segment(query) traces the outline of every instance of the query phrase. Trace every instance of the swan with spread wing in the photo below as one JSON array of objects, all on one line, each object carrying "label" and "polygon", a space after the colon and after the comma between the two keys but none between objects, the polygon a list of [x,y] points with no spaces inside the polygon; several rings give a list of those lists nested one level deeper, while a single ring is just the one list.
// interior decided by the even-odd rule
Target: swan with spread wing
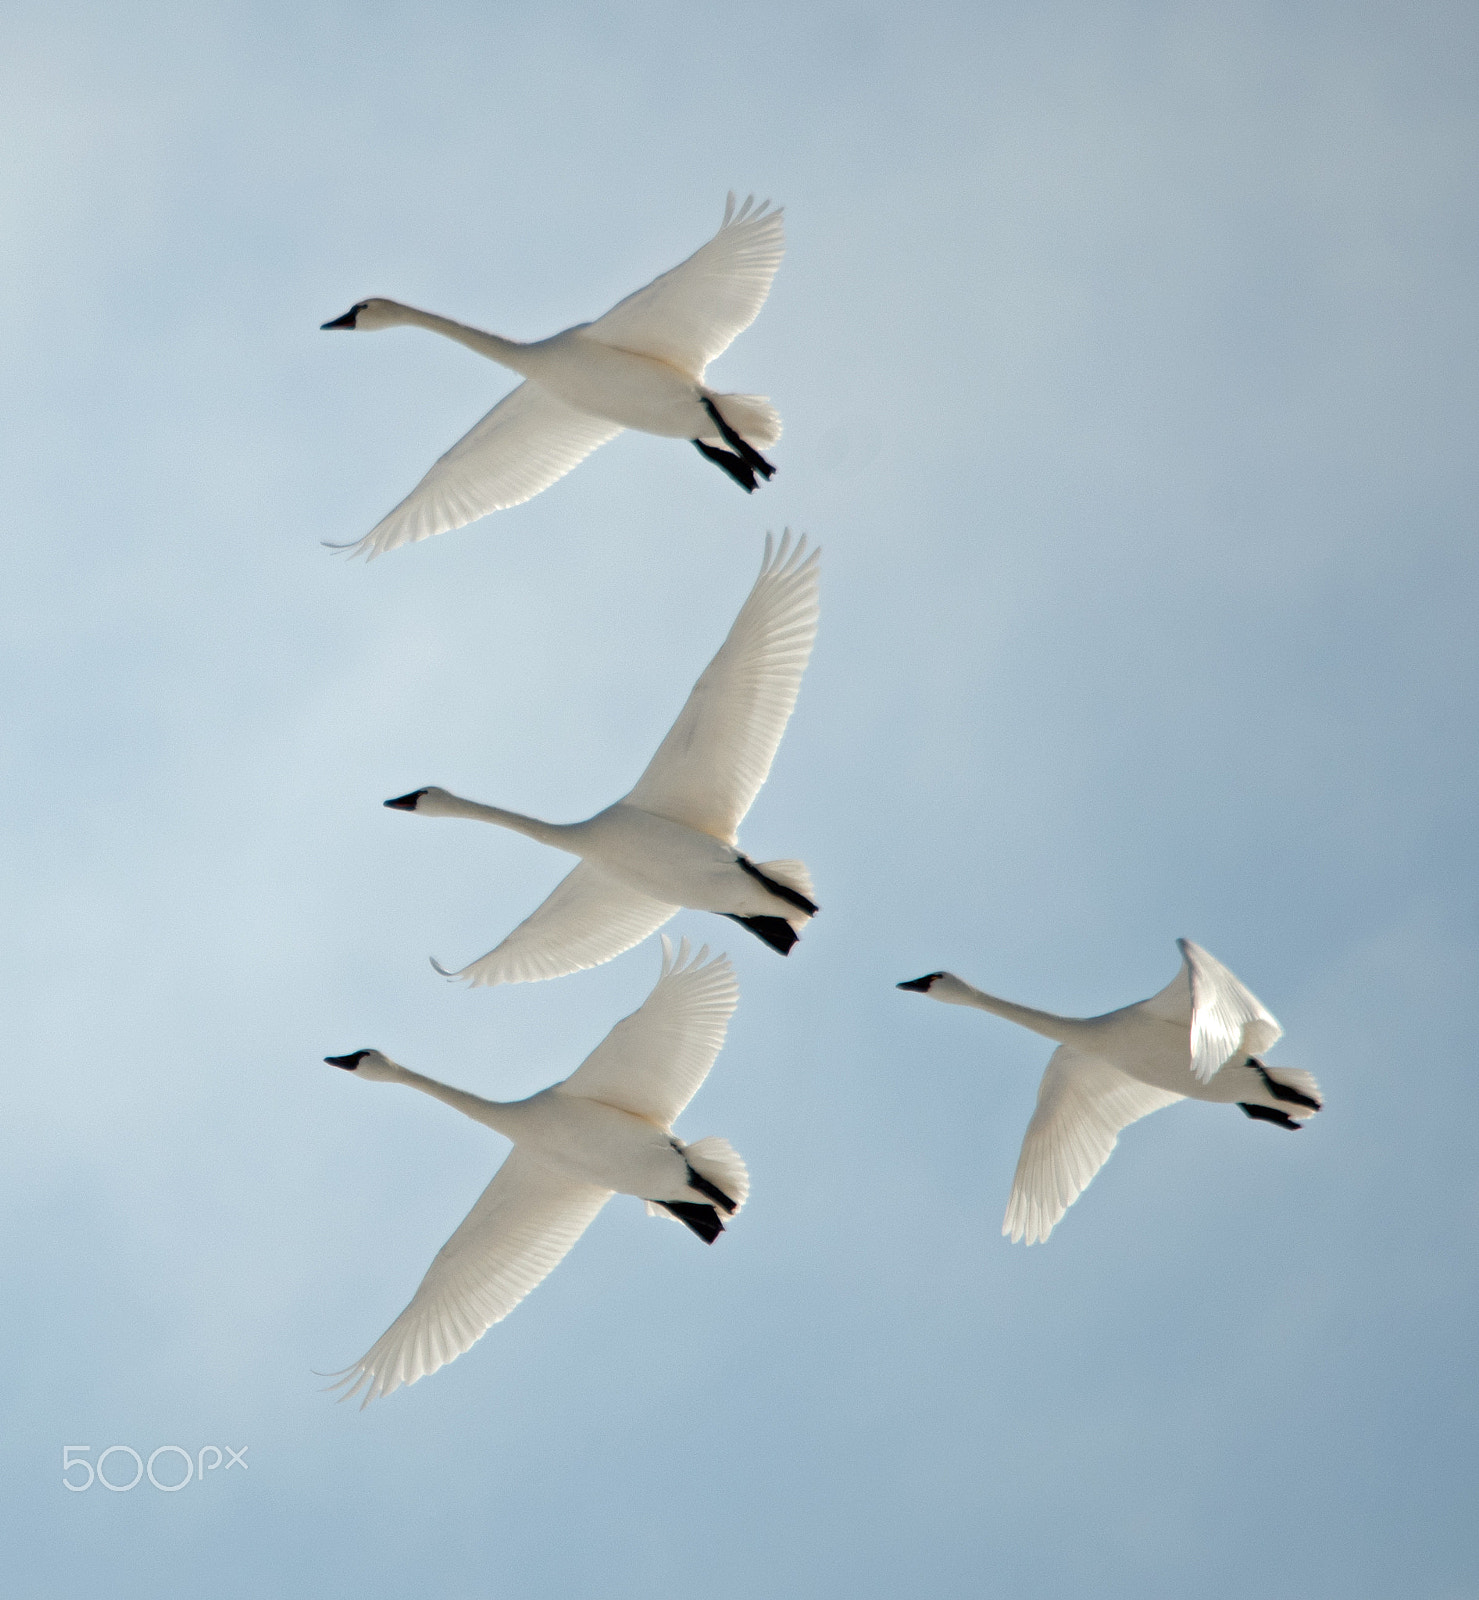
[{"label": "swan with spread wing", "polygon": [[380,297],[359,302],[323,329],[366,331],[412,325],[443,335],[520,374],[525,379],[433,465],[414,490],[362,539],[343,547],[368,558],[464,525],[488,513],[520,504],[544,490],[625,428],[687,440],[748,493],[776,470],[761,452],[780,439],[781,421],[766,397],[716,392],[705,385],[705,368],[759,315],[785,250],[782,211],[748,199],[737,209],[731,192],[719,232],[694,254],[596,319],[534,342],[518,342]]}]

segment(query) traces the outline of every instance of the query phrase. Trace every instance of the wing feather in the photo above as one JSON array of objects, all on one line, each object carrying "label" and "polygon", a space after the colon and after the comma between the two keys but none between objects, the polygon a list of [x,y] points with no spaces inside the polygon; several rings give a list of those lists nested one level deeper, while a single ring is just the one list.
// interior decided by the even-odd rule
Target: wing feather
[{"label": "wing feather", "polygon": [[564,1092],[618,1107],[669,1129],[705,1079],[724,1042],[730,1018],[738,1002],[738,986],[731,963],[723,954],[709,961],[707,945],[690,959],[690,944],[684,938],[675,957],[667,937],[659,981],[638,1010],[615,1025],[603,1041],[560,1087]]},{"label": "wing feather", "polygon": [[641,895],[586,861],[581,861],[542,903],[493,950],[456,972],[432,962],[445,977],[463,979],[474,987],[554,978],[604,963],[641,941],[671,918],[679,908]]},{"label": "wing feather", "polygon": [[819,614],[817,549],[807,555],[805,535],[791,550],[789,530],[777,550],[768,534],[761,572],[722,646],[698,680],[681,713],[626,801],[633,805],[699,829],[730,843],[768,774],[794,705],[816,636]]},{"label": "wing feather", "polygon": [[490,1326],[504,1317],[560,1263],[613,1192],[558,1174],[516,1147],[434,1260],[408,1306],[368,1352],[339,1378],[345,1400],[364,1390],[362,1405],[422,1378],[466,1351]]},{"label": "wing feather", "polygon": [[1140,1082],[1109,1063],[1062,1044],[1054,1053],[1041,1080],[1035,1112],[1026,1131],[1002,1228],[1013,1242],[1042,1243],[1108,1158],[1123,1127],[1184,1097]]},{"label": "wing feather", "polygon": [[782,210],[770,210],[768,200],[756,208],[752,195],[736,212],[734,194],[729,194],[722,224],[716,235],[686,260],[627,297],[582,331],[615,347],[664,360],[697,382],[702,382],[705,369],[760,312],[784,253]]},{"label": "wing feather", "polygon": [[462,526],[490,512],[524,503],[571,470],[595,449],[623,430],[620,425],[569,406],[536,384],[526,381],[513,390],[431,467],[414,490],[362,539],[342,548],[369,559],[393,549]]}]

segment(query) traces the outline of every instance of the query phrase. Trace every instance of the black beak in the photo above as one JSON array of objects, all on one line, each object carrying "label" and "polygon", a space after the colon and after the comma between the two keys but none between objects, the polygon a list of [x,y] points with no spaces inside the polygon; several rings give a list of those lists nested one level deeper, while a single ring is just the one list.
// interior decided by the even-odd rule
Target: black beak
[{"label": "black beak", "polygon": [[352,330],[356,328],[358,312],[361,308],[357,305],[338,318],[321,325],[321,331],[341,329]]},{"label": "black beak", "polygon": [[915,979],[898,983],[896,987],[901,990],[922,993],[928,993],[933,984],[940,978],[944,976],[944,972],[936,972]]},{"label": "black beak", "polygon": [[343,1056],[323,1058],[326,1064],[330,1064],[345,1070],[354,1071],[363,1057],[370,1053],[366,1050],[361,1050]]},{"label": "black beak", "polygon": [[428,791],[425,787],[396,798],[383,802],[385,807],[415,812],[419,798]]}]

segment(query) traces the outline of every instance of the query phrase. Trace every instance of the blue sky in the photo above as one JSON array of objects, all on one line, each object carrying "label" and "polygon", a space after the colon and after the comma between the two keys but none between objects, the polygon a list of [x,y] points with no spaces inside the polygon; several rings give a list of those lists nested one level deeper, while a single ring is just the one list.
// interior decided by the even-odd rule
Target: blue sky
[{"label": "blue sky", "polygon": [[[1475,1596],[1475,969],[1477,23],[1464,5],[604,8],[431,5],[8,7],[0,27],[0,451],[7,489],[4,923],[3,1336],[13,1381],[0,1439],[17,1593],[511,1596],[964,1596]],[[714,1250],[614,1202],[551,1280],[455,1365],[364,1413],[333,1404],[312,1374],[355,1360],[395,1315],[502,1155],[502,1142],[429,1101],[348,1081],[319,1058],[366,1045],[490,1096],[521,1095],[566,1073],[655,979],[655,941],[590,974],[490,993],[446,987],[425,963],[475,956],[530,909],[564,869],[546,850],[498,831],[417,824],[378,803],[425,782],[557,819],[582,817],[630,786],[750,587],[766,530],[788,524],[823,543],[822,634],[788,736],[743,837],[756,857],[805,857],[825,909],[788,962],[719,920],[686,913],[673,927],[732,951],[742,991],[727,1050],[679,1131],[728,1135],[750,1163],[752,1203]],[[688,447],[625,435],[533,503],[362,567],[319,547],[361,535],[512,382],[501,370],[418,332],[329,339],[317,324],[378,292],[524,338],[594,315],[709,237],[731,186],[787,205],[789,251],[764,314],[712,371],[718,387],[771,394],[786,424],[776,481],[748,500]],[[1047,1047],[990,1017],[924,1005],[892,984],[940,965],[1029,1004],[1090,1013],[1152,993],[1170,978],[1184,934],[1237,970],[1287,1027],[1275,1058],[1316,1072],[1329,1109],[1296,1140],[1218,1107],[1181,1105],[1139,1124],[1044,1248],[1008,1247],[998,1225]],[[247,1445],[249,1466],[168,1494],[62,1490],[62,1446]]]}]

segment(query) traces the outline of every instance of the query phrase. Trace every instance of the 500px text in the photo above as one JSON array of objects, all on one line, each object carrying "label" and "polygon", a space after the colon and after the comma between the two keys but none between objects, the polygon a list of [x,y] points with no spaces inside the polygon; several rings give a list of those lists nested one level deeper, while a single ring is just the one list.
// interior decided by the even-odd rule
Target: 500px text
[{"label": "500px text", "polygon": [[[104,1449],[94,1462],[86,1459],[93,1447],[89,1445],[63,1445],[63,1487],[74,1492],[85,1492],[96,1482],[112,1492],[129,1492],[146,1478],[154,1488],[171,1494],[183,1488],[194,1479],[202,1482],[207,1472],[223,1467],[228,1471],[237,1466],[248,1470],[244,1457],[249,1446],[237,1450],[205,1444],[195,1457],[179,1445],[165,1444],[154,1449],[146,1459],[130,1446],[115,1444]],[[104,1471],[111,1457],[123,1458]],[[87,1475],[79,1482],[76,1476],[79,1472]]]}]

